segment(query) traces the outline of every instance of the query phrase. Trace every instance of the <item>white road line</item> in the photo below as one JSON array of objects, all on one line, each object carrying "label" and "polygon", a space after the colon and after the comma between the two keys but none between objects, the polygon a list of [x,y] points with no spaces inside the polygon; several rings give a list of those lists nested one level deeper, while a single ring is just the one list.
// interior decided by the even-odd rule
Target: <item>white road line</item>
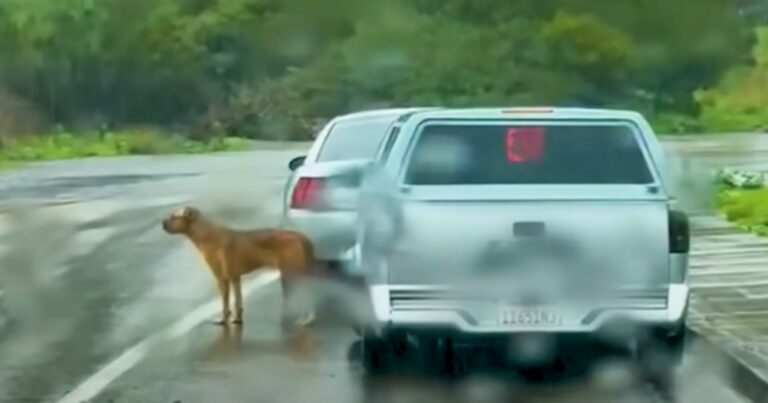
[{"label": "white road line", "polygon": [[705,243],[730,243],[744,241],[754,241],[759,238],[754,234],[750,233],[737,233],[729,234],[707,235],[701,235],[694,232],[692,244],[699,245]]},{"label": "white road line", "polygon": [[753,246],[729,248],[716,247],[706,250],[692,250],[690,255],[698,258],[702,258],[710,256],[717,256],[721,255],[725,256],[745,254],[746,255],[751,255],[760,254],[768,257],[768,253],[765,248],[767,244],[761,243]]},{"label": "white road line", "polygon": [[759,287],[768,286],[768,280],[764,279],[758,280],[760,281],[755,280],[749,281],[746,280],[737,282],[729,281],[731,282],[700,282],[696,281],[691,284],[693,290],[703,289],[720,288],[732,288],[741,287],[742,289],[746,289],[752,287]]},{"label": "white road line", "polygon": [[725,256],[723,257],[710,257],[706,259],[695,259],[690,263],[690,267],[692,270],[705,272],[711,270],[715,270],[724,267],[749,267],[760,266],[765,267],[766,262],[768,262],[768,256],[748,257],[743,257]]},{"label": "white road line", "polygon": [[[113,382],[140,362],[158,342],[169,341],[185,334],[204,321],[217,313],[219,309],[219,300],[212,300],[191,312],[167,328],[150,336],[124,352],[81,383],[74,389],[58,400],[58,403],[83,403],[95,397]],[[279,276],[277,271],[262,272],[243,286],[243,293],[245,297],[277,280]]]},{"label": "white road line", "polygon": [[692,243],[692,248],[700,250],[712,247],[723,247],[735,245],[764,246],[768,245],[764,240],[759,238],[753,234],[749,234],[749,236],[739,236],[733,235],[723,238],[714,238],[711,236],[698,236],[694,235],[694,240]]},{"label": "white road line", "polygon": [[728,277],[748,275],[754,275],[757,277],[768,273],[766,269],[766,264],[768,260],[764,260],[761,264],[743,265],[742,268],[728,267],[727,262],[720,262],[722,264],[710,266],[714,268],[706,268],[702,266],[690,266],[693,270],[688,274],[692,277],[706,278],[707,277],[719,277],[723,276]]}]

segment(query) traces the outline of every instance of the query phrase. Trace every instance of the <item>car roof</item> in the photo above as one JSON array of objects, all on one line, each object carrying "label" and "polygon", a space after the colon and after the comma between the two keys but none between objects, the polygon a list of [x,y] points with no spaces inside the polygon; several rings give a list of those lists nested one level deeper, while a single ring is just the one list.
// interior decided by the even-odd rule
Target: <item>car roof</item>
[{"label": "car roof", "polygon": [[390,116],[395,117],[410,113],[429,110],[438,109],[434,107],[408,107],[406,108],[387,108],[359,111],[337,116],[333,120],[333,122],[349,121],[350,120],[372,118]]},{"label": "car roof", "polygon": [[534,106],[534,107],[458,108],[438,108],[416,111],[417,116],[424,119],[438,119],[442,118],[461,119],[507,119],[511,118],[526,119],[540,119],[544,118],[563,119],[614,119],[643,120],[642,115],[635,111],[616,109],[561,107],[542,107]]}]

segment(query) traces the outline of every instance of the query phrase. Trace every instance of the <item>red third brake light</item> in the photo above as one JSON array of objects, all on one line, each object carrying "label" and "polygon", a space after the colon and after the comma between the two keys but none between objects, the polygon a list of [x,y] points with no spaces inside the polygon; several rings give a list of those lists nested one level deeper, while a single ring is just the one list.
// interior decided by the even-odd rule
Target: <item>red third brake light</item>
[{"label": "red third brake light", "polygon": [[516,114],[537,113],[553,113],[554,109],[550,107],[513,107],[502,110],[502,113],[507,114]]},{"label": "red third brake light", "polygon": [[507,160],[512,163],[519,163],[537,161],[541,159],[545,138],[545,129],[542,127],[515,127],[506,129],[505,143]]},{"label": "red third brake light", "polygon": [[323,178],[313,178],[303,177],[298,180],[291,197],[291,208],[298,209],[311,209],[316,207],[320,198],[324,183]]}]

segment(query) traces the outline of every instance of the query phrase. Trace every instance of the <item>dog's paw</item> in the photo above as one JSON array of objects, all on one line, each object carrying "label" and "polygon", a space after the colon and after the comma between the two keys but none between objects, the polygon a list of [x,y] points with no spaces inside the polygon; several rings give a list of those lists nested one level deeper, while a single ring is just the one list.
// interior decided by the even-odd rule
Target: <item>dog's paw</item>
[{"label": "dog's paw", "polygon": [[243,323],[243,319],[241,318],[236,318],[232,320],[232,324],[237,325],[242,325]]},{"label": "dog's paw", "polygon": [[316,318],[315,312],[310,312],[304,315],[303,315],[296,320],[295,323],[297,326],[302,327],[307,326],[314,322]]},{"label": "dog's paw", "polygon": [[215,320],[211,322],[212,325],[219,326],[226,326],[228,323],[229,322],[225,319],[221,319],[219,320]]}]

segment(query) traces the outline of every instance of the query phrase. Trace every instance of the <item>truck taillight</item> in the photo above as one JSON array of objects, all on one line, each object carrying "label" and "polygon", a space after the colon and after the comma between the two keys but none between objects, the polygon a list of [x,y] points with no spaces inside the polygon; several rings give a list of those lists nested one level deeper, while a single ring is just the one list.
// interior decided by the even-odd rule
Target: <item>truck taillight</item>
[{"label": "truck taillight", "polygon": [[320,202],[324,184],[324,180],[321,178],[315,178],[303,177],[298,180],[291,197],[291,208],[296,209],[310,209],[318,207],[318,203]]},{"label": "truck taillight", "polygon": [[671,254],[684,254],[689,252],[690,248],[690,229],[689,220],[686,214],[680,211],[674,210],[670,210],[668,214],[669,248]]}]

